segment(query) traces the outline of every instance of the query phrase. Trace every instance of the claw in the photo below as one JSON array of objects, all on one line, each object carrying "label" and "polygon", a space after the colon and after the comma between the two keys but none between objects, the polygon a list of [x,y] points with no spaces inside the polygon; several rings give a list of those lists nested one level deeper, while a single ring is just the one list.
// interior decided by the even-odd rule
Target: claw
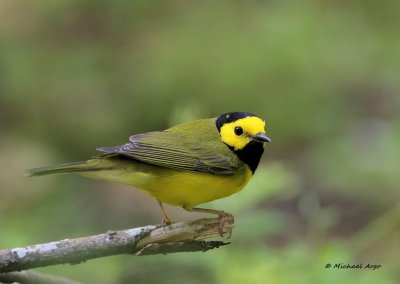
[{"label": "claw", "polygon": [[220,212],[222,213],[218,215],[219,217],[219,232],[221,237],[223,237],[223,229],[225,222],[226,213],[223,211]]}]

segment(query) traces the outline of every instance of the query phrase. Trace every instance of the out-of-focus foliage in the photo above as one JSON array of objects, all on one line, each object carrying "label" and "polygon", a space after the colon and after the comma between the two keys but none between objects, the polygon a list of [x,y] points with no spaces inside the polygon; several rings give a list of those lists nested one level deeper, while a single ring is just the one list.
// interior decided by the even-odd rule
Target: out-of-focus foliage
[{"label": "out-of-focus foliage", "polygon": [[[89,180],[71,175],[27,179],[23,175],[25,169],[39,166],[83,159],[96,155],[94,147],[122,144],[131,134],[160,129],[191,119],[216,116],[227,111],[249,111],[265,118],[273,143],[268,146],[261,166],[247,188],[236,195],[209,205],[232,212],[236,217],[236,227],[229,246],[211,252],[147,257],[118,256],[95,260],[73,266],[68,265],[37,269],[47,273],[61,275],[89,283],[399,283],[400,155],[400,72],[399,1],[49,1],[24,1],[2,0],[0,4],[0,180],[0,249],[80,236],[160,222],[157,204],[142,193],[125,186]],[[383,266],[375,271],[325,268],[326,263],[379,264]],[[175,220],[198,217],[168,206]]]}]

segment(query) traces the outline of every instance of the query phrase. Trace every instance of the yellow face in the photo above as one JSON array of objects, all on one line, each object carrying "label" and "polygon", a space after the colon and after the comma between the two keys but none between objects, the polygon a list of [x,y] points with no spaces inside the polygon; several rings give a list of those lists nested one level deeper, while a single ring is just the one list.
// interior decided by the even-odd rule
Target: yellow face
[{"label": "yellow face", "polygon": [[[244,148],[250,142],[255,140],[256,135],[265,134],[265,121],[255,116],[248,116],[232,122],[223,124],[220,130],[220,135],[223,142],[232,147],[236,150],[240,150]],[[267,141],[260,141],[263,142],[269,142]]]}]

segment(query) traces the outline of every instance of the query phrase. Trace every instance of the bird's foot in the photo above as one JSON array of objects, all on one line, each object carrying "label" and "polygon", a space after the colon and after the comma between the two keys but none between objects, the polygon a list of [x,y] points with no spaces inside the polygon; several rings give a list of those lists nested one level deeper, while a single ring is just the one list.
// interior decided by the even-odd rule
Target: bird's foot
[{"label": "bird's foot", "polygon": [[202,208],[191,208],[190,210],[186,209],[189,211],[194,212],[200,212],[214,214],[218,215],[219,223],[219,233],[221,237],[224,237],[224,233],[228,232],[229,233],[228,238],[231,236],[232,230],[224,231],[224,227],[227,220],[228,219],[232,219],[233,221],[233,215],[225,212],[226,211],[212,209]]},{"label": "bird's foot", "polygon": [[170,225],[174,222],[166,215],[164,215],[162,219],[162,224],[161,224],[163,228],[164,232],[166,232],[166,231],[165,227]]}]

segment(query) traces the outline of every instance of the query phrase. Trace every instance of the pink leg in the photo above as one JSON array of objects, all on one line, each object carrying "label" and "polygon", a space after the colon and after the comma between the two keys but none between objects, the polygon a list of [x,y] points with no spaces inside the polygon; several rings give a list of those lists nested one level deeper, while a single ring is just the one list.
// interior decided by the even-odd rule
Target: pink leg
[{"label": "pink leg", "polygon": [[172,224],[172,220],[169,218],[163,205],[162,202],[161,202],[157,200],[159,205],[161,209],[163,214],[162,223],[163,228],[167,225],[168,225]]}]

